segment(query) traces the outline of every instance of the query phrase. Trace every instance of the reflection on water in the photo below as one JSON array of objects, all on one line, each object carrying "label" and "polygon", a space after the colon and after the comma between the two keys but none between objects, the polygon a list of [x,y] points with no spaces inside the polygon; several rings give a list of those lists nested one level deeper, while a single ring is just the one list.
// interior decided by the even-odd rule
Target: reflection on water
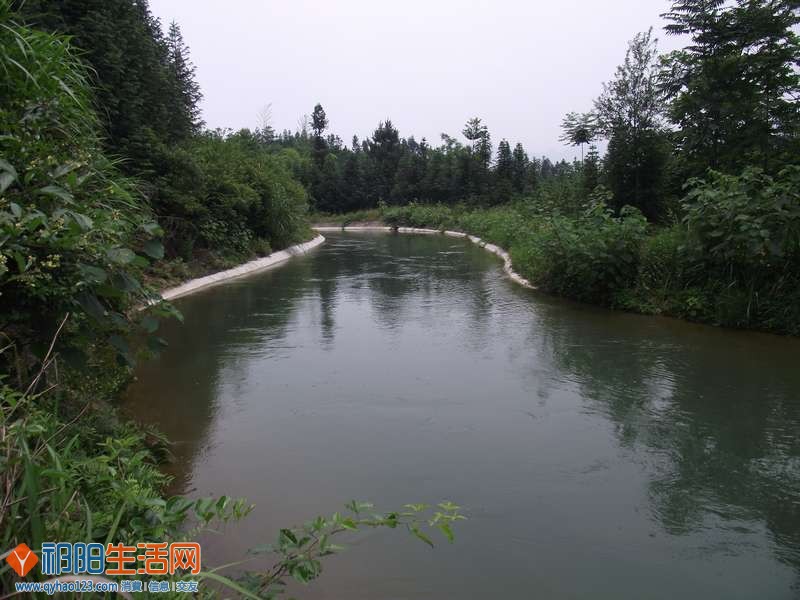
[{"label": "reflection on water", "polygon": [[238,558],[249,547],[271,540],[276,529],[337,508],[354,496],[390,509],[406,502],[452,499],[465,506],[471,518],[458,532],[456,545],[430,550],[393,532],[374,532],[355,540],[347,553],[333,558],[318,585],[300,592],[306,598],[675,598],[793,598],[800,590],[800,341],[625,314],[572,304],[515,287],[503,277],[498,259],[463,241],[438,236],[365,234],[331,235],[324,247],[278,268],[179,300],[186,326],[169,325],[164,333],[171,345],[159,360],[142,366],[124,404],[141,419],[158,424],[176,443],[173,472],[178,493],[244,495],[258,506],[247,521],[203,541],[206,560],[221,563]]}]

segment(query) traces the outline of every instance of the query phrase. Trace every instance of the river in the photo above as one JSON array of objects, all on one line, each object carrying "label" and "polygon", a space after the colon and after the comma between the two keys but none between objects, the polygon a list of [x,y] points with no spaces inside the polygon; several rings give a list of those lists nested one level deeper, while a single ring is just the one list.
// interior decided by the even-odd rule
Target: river
[{"label": "river", "polygon": [[454,501],[470,518],[458,524],[455,543],[430,548],[400,531],[374,531],[345,541],[347,551],[328,560],[321,580],[294,592],[306,599],[661,598],[797,598],[800,593],[800,340],[712,328],[669,319],[639,316],[568,302],[516,286],[503,275],[501,260],[466,241],[442,236],[375,233],[327,234],[324,246],[275,268],[176,300],[186,322],[161,327],[169,346],[158,359],[142,365],[123,401],[124,408],[144,422],[156,424],[174,441],[173,491],[187,494],[244,496],[257,506],[248,519],[202,538],[206,566],[237,560],[251,546],[273,541],[279,528],[338,510],[350,499],[369,500],[385,511],[409,502]]}]

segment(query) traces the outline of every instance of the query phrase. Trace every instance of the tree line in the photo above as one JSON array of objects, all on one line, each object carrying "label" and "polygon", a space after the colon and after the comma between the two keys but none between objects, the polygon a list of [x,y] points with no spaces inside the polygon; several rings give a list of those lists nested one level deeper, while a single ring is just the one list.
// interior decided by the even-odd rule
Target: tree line
[{"label": "tree line", "polygon": [[[267,146],[297,149],[307,160],[295,173],[308,189],[314,209],[324,212],[341,212],[414,202],[493,206],[528,197],[534,203],[550,195],[547,180],[560,177],[570,190],[564,210],[580,206],[599,187],[611,207],[635,206],[652,222],[663,223],[676,216],[686,181],[713,171],[737,175],[750,166],[772,176],[795,162],[800,152],[797,65],[800,60],[800,46],[793,28],[798,24],[798,3],[792,0],[742,0],[728,5],[720,0],[686,0],[673,3],[665,17],[667,35],[685,35],[690,41],[682,50],[660,55],[652,29],[636,35],[630,42],[623,61],[594,102],[590,112],[568,112],[563,121],[563,142],[581,147],[581,161],[552,163],[548,158],[530,158],[523,145],[501,140],[494,149],[490,132],[480,118],[469,119],[462,130],[463,142],[445,133],[436,147],[426,139],[402,138],[390,119],[379,124],[370,138],[361,140],[354,136],[349,146],[328,131],[328,117],[319,103],[297,131],[277,134],[268,125],[251,133]],[[607,140],[607,153],[601,157],[594,142]]]}]

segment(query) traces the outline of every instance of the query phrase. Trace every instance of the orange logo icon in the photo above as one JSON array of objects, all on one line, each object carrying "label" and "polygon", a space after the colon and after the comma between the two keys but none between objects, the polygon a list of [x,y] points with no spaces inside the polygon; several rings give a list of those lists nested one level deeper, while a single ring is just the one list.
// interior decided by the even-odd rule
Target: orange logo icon
[{"label": "orange logo icon", "polygon": [[39,560],[35,553],[23,542],[14,548],[6,559],[9,564],[20,577],[24,577],[38,562]]}]

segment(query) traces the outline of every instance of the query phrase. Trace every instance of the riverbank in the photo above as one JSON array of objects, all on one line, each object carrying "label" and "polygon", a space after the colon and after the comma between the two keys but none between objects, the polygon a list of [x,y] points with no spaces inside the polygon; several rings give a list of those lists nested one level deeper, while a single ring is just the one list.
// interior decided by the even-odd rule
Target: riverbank
[{"label": "riverbank", "polygon": [[668,316],[712,325],[800,336],[800,274],[780,263],[754,263],[732,260],[720,262],[705,249],[705,240],[681,222],[666,226],[649,225],[638,211],[623,210],[618,216],[600,203],[577,215],[553,214],[523,202],[492,208],[412,204],[334,216],[322,215],[315,217],[320,227],[372,228],[376,227],[426,229],[438,232],[460,231],[503,249],[508,259],[510,271],[545,292],[583,302],[641,314]]}]

